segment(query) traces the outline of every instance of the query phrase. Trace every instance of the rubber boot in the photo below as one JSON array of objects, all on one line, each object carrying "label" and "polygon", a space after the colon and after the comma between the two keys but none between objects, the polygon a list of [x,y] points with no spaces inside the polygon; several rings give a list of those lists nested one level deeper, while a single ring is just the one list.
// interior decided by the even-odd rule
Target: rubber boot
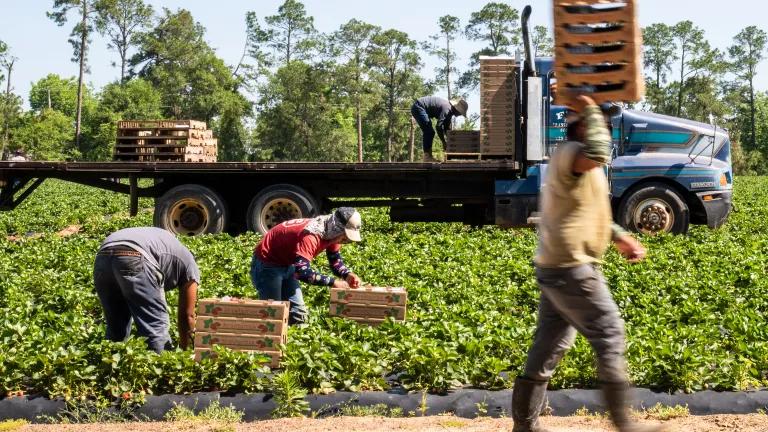
[{"label": "rubber boot", "polygon": [[438,160],[433,157],[433,155],[431,151],[425,151],[423,155],[423,162],[433,163],[435,162],[439,162]]},{"label": "rubber boot", "polygon": [[629,393],[630,387],[628,383],[603,383],[602,387],[604,398],[613,422],[617,429],[621,432],[672,432],[673,429],[664,425],[644,425],[634,421],[631,418],[629,407]]},{"label": "rubber boot", "polygon": [[514,423],[513,432],[549,432],[549,430],[540,427],[538,423],[538,419],[546,400],[546,390],[548,382],[531,380],[523,377],[518,377],[515,381],[513,390],[512,401],[512,416]]}]

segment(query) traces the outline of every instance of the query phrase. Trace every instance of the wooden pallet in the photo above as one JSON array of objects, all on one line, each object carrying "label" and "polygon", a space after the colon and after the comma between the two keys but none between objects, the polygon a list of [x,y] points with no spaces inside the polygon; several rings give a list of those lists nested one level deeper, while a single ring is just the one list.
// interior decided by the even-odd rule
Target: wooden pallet
[{"label": "wooden pallet", "polygon": [[218,141],[213,136],[213,132],[205,127],[207,123],[193,120],[142,120],[140,121],[119,121],[117,137],[113,155],[114,160],[123,161],[166,161],[189,162],[216,162]]},{"label": "wooden pallet", "polygon": [[122,121],[118,121],[117,127],[124,130],[131,129],[137,130],[158,129],[170,130],[187,129],[196,129],[203,130],[207,129],[205,122],[190,120],[126,120]]}]

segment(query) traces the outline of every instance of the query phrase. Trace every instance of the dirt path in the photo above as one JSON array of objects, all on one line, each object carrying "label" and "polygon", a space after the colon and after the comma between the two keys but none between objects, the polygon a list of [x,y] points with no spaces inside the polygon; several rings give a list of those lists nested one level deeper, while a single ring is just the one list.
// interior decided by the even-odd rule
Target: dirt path
[{"label": "dirt path", "polygon": [[[16,430],[20,432],[123,432],[127,431],[144,432],[173,432],[177,431],[198,432],[335,432],[349,431],[366,432],[391,431],[412,431],[425,432],[466,431],[476,432],[485,431],[511,431],[512,421],[508,419],[479,419],[471,420],[450,416],[433,416],[435,417],[412,418],[345,417],[322,419],[284,419],[235,424],[194,422],[184,423],[141,423],[119,424],[63,425],[27,425]],[[670,420],[663,423],[680,432],[726,431],[751,432],[768,432],[768,415],[760,414],[740,415],[691,416]],[[614,431],[606,420],[587,417],[544,417],[542,422],[544,426],[551,428],[553,432],[593,432]],[[655,421],[645,421],[651,424],[661,422]]]}]

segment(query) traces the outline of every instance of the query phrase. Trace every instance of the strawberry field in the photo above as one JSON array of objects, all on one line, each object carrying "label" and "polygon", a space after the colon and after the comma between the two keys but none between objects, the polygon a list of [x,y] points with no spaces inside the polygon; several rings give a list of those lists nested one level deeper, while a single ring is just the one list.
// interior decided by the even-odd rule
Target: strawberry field
[{"label": "strawberry field", "polygon": [[[229,352],[196,364],[188,352],[169,352],[159,355],[147,351],[142,340],[134,339],[124,343],[103,342],[104,327],[102,313],[92,285],[92,265],[100,240],[118,228],[151,224],[151,200],[141,200],[142,212],[134,219],[127,217],[127,197],[50,180],[17,210],[0,215],[0,391],[50,396],[106,398],[213,390],[236,392],[270,391],[280,377],[290,377],[309,392],[378,390],[394,386],[437,392],[464,386],[493,389],[508,387],[521,369],[533,334],[538,296],[531,261],[537,238],[531,230],[474,229],[457,224],[392,224],[383,210],[364,210],[364,242],[344,247],[345,260],[365,281],[378,285],[404,286],[409,289],[408,322],[368,327],[328,316],[329,292],[321,287],[304,288],[311,314],[309,325],[290,329],[282,374],[271,376],[261,357]],[[671,390],[695,391],[705,389],[742,390],[768,385],[768,280],[765,276],[768,260],[768,178],[738,178],[736,184],[736,212],[725,227],[716,231],[696,226],[689,236],[645,238],[649,259],[638,265],[626,264],[611,250],[603,269],[627,324],[628,357],[632,379],[638,386]],[[225,296],[256,297],[247,275],[251,252],[259,237],[251,234],[235,237],[225,235],[183,239],[197,258],[203,276],[200,297]],[[596,383],[592,352],[581,336],[561,365],[553,381],[553,388],[593,387]],[[62,238],[54,233],[74,224],[83,226],[79,233]],[[168,302],[175,308],[173,293]]]}]

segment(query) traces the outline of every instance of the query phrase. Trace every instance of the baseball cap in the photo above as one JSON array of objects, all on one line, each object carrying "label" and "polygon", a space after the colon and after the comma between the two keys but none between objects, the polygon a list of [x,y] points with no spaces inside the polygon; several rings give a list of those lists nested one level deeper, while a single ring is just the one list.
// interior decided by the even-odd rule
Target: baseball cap
[{"label": "baseball cap", "polygon": [[343,228],[347,238],[352,241],[358,242],[361,241],[361,235],[360,231],[362,223],[361,215],[355,208],[347,207],[339,207],[334,213],[334,217],[339,224],[341,228]]}]

